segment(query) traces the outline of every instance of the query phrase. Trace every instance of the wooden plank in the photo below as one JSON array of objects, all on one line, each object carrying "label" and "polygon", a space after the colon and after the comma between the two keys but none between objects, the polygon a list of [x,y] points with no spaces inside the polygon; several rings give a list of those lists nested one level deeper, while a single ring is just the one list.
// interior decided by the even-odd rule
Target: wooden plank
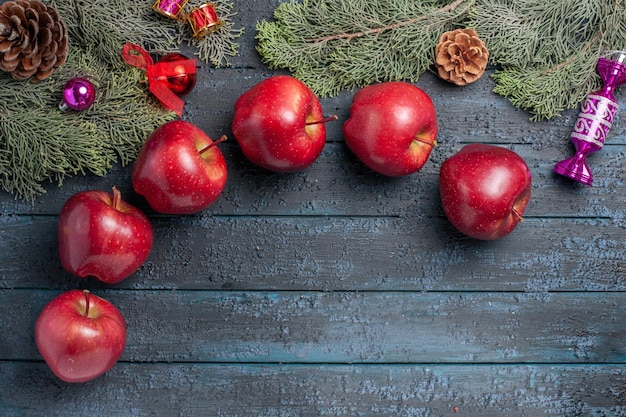
[{"label": "wooden plank", "polygon": [[375,417],[480,416],[484,417],[553,415],[558,416],[593,416],[616,417],[626,415],[626,375],[623,366],[547,366],[537,365],[515,366],[480,365],[378,366],[318,365],[312,366],[272,365],[166,364],[152,365],[119,363],[108,373],[94,381],[83,384],[64,384],[55,379],[43,364],[0,362],[0,371],[6,384],[0,392],[0,407],[5,417],[44,415],[48,417],[79,417],[87,414],[102,417],[124,417],[132,415],[262,417],[364,416]]},{"label": "wooden plank", "polygon": [[[238,146],[232,142],[223,146],[229,169],[229,177],[225,190],[215,204],[201,214],[232,216],[300,216],[393,216],[426,218],[443,215],[438,188],[439,169],[445,154],[460,149],[460,144],[436,151],[432,158],[420,172],[401,178],[387,178],[374,173],[361,164],[342,144],[327,144],[322,155],[311,168],[297,174],[275,174],[255,167],[245,160]],[[593,187],[584,186],[552,173],[553,163],[568,156],[568,152],[552,148],[538,152],[530,145],[516,145],[511,147],[525,159],[531,169],[533,180],[532,197],[524,217],[592,217],[626,219],[624,200],[626,193],[626,170],[620,169],[624,153],[619,146],[608,146],[590,162],[596,179]],[[106,177],[77,177],[66,180],[63,186],[48,185],[48,192],[32,203],[19,201],[7,193],[0,193],[0,213],[57,215],[67,199],[77,192],[92,189],[110,190],[112,186],[119,187],[124,198],[150,215],[155,215],[142,197],[134,193],[131,184],[131,167],[117,167]]]},{"label": "wooden plank", "polygon": [[[494,70],[490,69],[478,82],[459,88],[441,80],[435,74],[424,73],[416,85],[423,89],[432,99],[436,107],[439,126],[438,141],[441,145],[474,142],[483,142],[503,144],[530,144],[539,155],[543,150],[555,147],[573,151],[569,137],[580,110],[574,109],[563,112],[562,116],[551,120],[532,122],[527,112],[514,108],[507,99],[492,92],[496,84],[490,77]],[[253,66],[228,70],[209,70],[206,76],[186,98],[185,118],[195,123],[209,134],[216,137],[226,134],[232,138],[231,126],[235,102],[241,94],[260,81],[273,75],[289,73],[282,71],[270,71],[265,66]],[[339,117],[338,121],[327,124],[327,141],[332,142],[343,142],[342,125],[349,116],[349,110],[355,91],[343,91],[337,96],[320,98],[325,115],[335,114]],[[618,114],[606,141],[607,145],[626,145],[626,118]],[[618,99],[626,96],[618,93]]]},{"label": "wooden plank", "polygon": [[[136,362],[319,363],[615,363],[626,364],[626,327],[626,293],[556,293],[541,297],[520,293],[337,292],[141,291],[100,290],[93,293],[108,299],[120,309],[128,324],[128,341],[122,360]],[[40,309],[57,294],[53,291],[9,290],[0,292],[0,329],[12,329],[11,338],[0,345],[0,359],[28,361],[40,359],[33,340],[33,326]]]},{"label": "wooden plank", "polygon": [[[445,218],[299,217],[218,217],[208,216],[154,219],[156,241],[148,259],[136,274],[114,286],[118,288],[149,289],[210,289],[275,290],[420,291],[516,291],[545,296],[552,291],[626,291],[626,246],[622,221],[595,219],[527,219],[505,238],[487,243],[466,238],[456,232]],[[62,270],[58,256],[56,217],[0,216],[0,288],[71,288],[82,284],[94,289],[106,287],[90,279],[86,283]]]},{"label": "wooden plank", "polygon": [[[563,112],[562,116],[551,120],[532,122],[528,113],[513,107],[508,99],[491,92],[496,85],[490,78],[493,68],[478,82],[459,88],[441,80],[436,75],[424,73],[416,85],[423,89],[432,99],[436,107],[439,126],[438,141],[441,147],[451,144],[477,142],[504,144],[526,144],[532,146],[539,156],[543,150],[553,148],[573,150],[569,137],[578,115],[578,108]],[[186,98],[186,112],[184,118],[192,121],[212,136],[218,137],[225,133],[232,138],[231,126],[235,102],[241,94],[263,79],[279,74],[289,74],[284,71],[271,71],[262,66],[253,68],[238,68],[227,71],[210,71],[205,82],[199,84]],[[340,120],[326,124],[328,142],[343,142],[342,125],[348,117],[354,91],[345,91],[334,97],[320,98],[325,115],[336,114]],[[626,118],[618,114],[606,141],[607,145],[626,145]],[[618,93],[618,99],[626,96]]]}]

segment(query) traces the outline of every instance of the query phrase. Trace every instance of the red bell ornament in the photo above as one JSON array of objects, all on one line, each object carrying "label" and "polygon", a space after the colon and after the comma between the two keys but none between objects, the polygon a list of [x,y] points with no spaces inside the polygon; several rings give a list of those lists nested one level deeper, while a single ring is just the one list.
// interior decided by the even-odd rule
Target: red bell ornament
[{"label": "red bell ornament", "polygon": [[224,23],[217,15],[216,4],[211,2],[208,2],[201,6],[194,8],[187,16],[188,23],[191,27],[193,36],[199,38],[204,37],[218,30]]},{"label": "red bell ornament", "polygon": [[181,63],[188,61],[187,57],[178,53],[172,53],[165,55],[157,61],[157,64],[166,62],[171,63],[178,62],[182,64],[171,67],[171,73],[167,75],[160,75],[154,79],[158,82],[163,82],[167,88],[180,97],[185,95],[191,92],[195,86],[197,79],[197,73],[195,68],[191,71],[184,65]]}]

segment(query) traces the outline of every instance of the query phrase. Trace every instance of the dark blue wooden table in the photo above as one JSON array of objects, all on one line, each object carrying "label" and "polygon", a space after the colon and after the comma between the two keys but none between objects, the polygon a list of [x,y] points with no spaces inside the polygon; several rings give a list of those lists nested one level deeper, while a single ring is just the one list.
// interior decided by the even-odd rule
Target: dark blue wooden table
[{"label": "dark blue wooden table", "polygon": [[[158,216],[131,190],[129,167],[116,167],[105,177],[74,177],[29,204],[0,193],[0,416],[215,416],[244,417],[331,416],[626,416],[626,172],[623,161],[626,142],[626,117],[619,115],[604,150],[588,158],[596,178],[592,188],[552,175],[552,165],[573,153],[568,137],[578,112],[572,109],[553,121],[531,122],[528,115],[494,93],[489,73],[475,83],[460,89],[427,72],[418,83],[435,101],[440,125],[439,145],[422,171],[404,178],[388,179],[368,171],[346,148],[341,131],[353,92],[321,100],[326,114],[338,113],[340,121],[328,125],[328,141],[320,160],[303,172],[286,175],[268,173],[247,163],[234,139],[223,144],[230,175],[223,196],[200,215]],[[155,226],[155,246],[147,262],[138,272],[120,284],[109,286],[90,280],[79,282],[59,266],[56,231],[59,209],[72,194],[87,189],[109,190],[115,184],[132,203],[146,210]],[[438,174],[442,161],[470,142],[492,143],[514,150],[526,160],[533,173],[533,194],[523,222],[511,235],[492,243],[472,240],[455,231],[444,216],[438,196]],[[118,305],[128,323],[128,345],[119,363],[104,376],[84,384],[65,384],[52,375],[34,346],[33,325],[42,307],[63,290],[84,287]],[[270,18],[278,0],[236,3],[236,22],[246,30],[232,68],[201,68],[198,85],[186,99],[185,119],[197,124],[212,137],[229,134],[234,102],[244,90],[275,73],[264,66],[254,48],[255,22]]]}]

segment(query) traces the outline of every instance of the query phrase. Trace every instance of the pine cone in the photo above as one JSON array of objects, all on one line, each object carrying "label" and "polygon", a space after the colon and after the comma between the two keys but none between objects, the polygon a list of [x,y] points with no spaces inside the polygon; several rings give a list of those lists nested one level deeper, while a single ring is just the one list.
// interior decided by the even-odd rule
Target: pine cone
[{"label": "pine cone", "polygon": [[0,7],[0,69],[11,73],[13,79],[22,80],[30,78],[33,83],[46,78],[57,68],[64,64],[67,58],[69,47],[67,29],[65,24],[60,18],[57,11],[37,0],[16,0],[3,3]]},{"label": "pine cone", "polygon": [[458,29],[443,33],[436,48],[436,63],[439,75],[443,79],[454,83],[461,86],[474,82],[482,76],[486,68],[488,60],[489,53],[485,45],[474,30],[470,29]]}]

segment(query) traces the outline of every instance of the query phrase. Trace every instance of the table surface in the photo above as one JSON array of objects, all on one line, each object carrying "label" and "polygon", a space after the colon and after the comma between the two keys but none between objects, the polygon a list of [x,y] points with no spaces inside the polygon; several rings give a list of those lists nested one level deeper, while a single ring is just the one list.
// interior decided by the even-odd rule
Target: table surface
[{"label": "table surface", "polygon": [[[130,167],[116,167],[105,177],[73,177],[59,187],[48,185],[48,192],[30,205],[0,193],[0,416],[9,416],[450,416],[626,416],[626,366],[625,175],[623,167],[626,121],[618,116],[604,150],[588,158],[596,179],[591,188],[552,174],[553,164],[573,154],[568,137],[578,112],[572,109],[553,121],[535,122],[492,90],[495,84],[488,74],[475,83],[460,89],[427,72],[417,84],[435,101],[440,129],[438,146],[421,172],[402,178],[385,178],[365,168],[346,148],[341,131],[354,91],[321,100],[326,114],[338,114],[339,121],[329,124],[326,148],[312,167],[296,174],[275,174],[257,168],[246,161],[234,139],[222,144],[230,173],[225,192],[213,206],[194,216],[157,216],[130,187]],[[155,244],[148,260],[134,275],[114,286],[76,279],[60,267],[56,232],[59,209],[72,194],[89,189],[107,189],[118,186],[127,200],[146,211],[155,227]],[[490,242],[472,240],[458,233],[445,218],[438,195],[438,175],[441,162],[471,142],[493,143],[516,151],[526,160],[533,174],[532,197],[522,222],[510,236]],[[128,343],[119,363],[103,376],[83,384],[65,384],[52,375],[34,346],[33,325],[43,306],[64,290],[84,287],[117,305],[128,322]],[[255,22],[271,18],[278,0],[236,2],[236,24],[246,29],[232,67],[217,69],[203,64],[195,90],[187,97],[184,117],[215,137],[229,135],[235,100],[250,86],[278,72],[267,69],[255,50]]]}]

